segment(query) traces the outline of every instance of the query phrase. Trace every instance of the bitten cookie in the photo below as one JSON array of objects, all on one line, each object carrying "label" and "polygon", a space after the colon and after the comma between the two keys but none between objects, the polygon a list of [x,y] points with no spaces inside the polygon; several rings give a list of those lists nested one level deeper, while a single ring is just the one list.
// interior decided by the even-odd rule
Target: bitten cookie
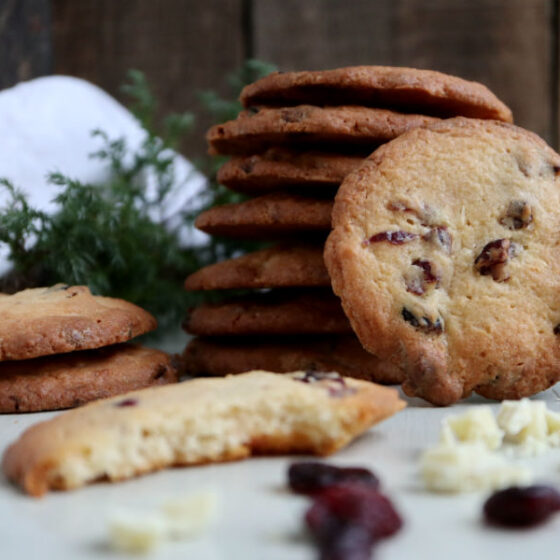
[{"label": "bitten cookie", "polygon": [[302,337],[288,336],[263,337],[195,338],[187,346],[183,354],[183,365],[186,374],[194,376],[224,376],[231,373],[239,373],[259,368],[279,373],[284,373],[296,370],[317,371],[337,371],[340,375],[387,384],[401,383],[403,379],[403,372],[388,360],[382,360],[364,350],[357,338],[352,335],[307,336],[302,341]]},{"label": "bitten cookie", "polygon": [[171,386],[146,389],[115,398],[95,402],[31,427],[3,455],[3,469],[8,478],[19,484],[29,494],[39,496],[51,489],[72,489],[102,478],[116,481],[172,465],[188,465],[242,459],[254,453],[307,452],[323,455],[335,452],[376,423],[392,415],[405,406],[395,390],[356,380],[342,378],[336,374],[323,374],[299,372],[283,376],[258,371],[222,379],[198,379]]},{"label": "bitten cookie", "polygon": [[330,286],[330,281],[326,267],[323,260],[323,245],[293,244],[282,244],[273,247],[260,250],[232,259],[219,262],[205,267],[190,275],[185,281],[185,289],[192,290],[252,289],[282,287],[323,287]]},{"label": "bitten cookie", "polygon": [[235,191],[251,194],[260,194],[269,191],[294,188],[301,194],[315,192],[334,193],[346,175],[360,165],[363,160],[363,156],[307,151],[297,151],[279,148],[272,148],[261,154],[233,157],[220,168],[217,178],[220,183]]},{"label": "bitten cookie", "polygon": [[156,328],[156,320],[147,312],[137,306],[123,300],[92,295],[86,286],[69,286],[61,284],[48,288],[38,288],[25,290],[18,293],[0,298],[0,360],[19,360],[86,349],[91,349],[126,341]]},{"label": "bitten cookie", "polygon": [[320,107],[309,105],[301,105],[296,107],[278,108],[255,108],[241,112],[236,119],[210,128],[206,136],[212,154],[254,154],[275,146],[287,145],[291,147],[336,146],[365,150],[366,155],[376,146],[398,136],[407,130],[439,120],[428,116],[355,106],[327,107]]},{"label": "bitten cookie", "polygon": [[338,193],[333,214],[334,230],[328,240],[325,256],[335,292],[341,297],[346,313],[364,347],[382,358],[391,359],[406,371],[405,391],[441,405],[451,404],[474,390],[495,399],[518,398],[546,389],[560,379],[560,246],[558,242],[560,227],[560,157],[534,134],[505,123],[458,118],[407,133],[376,151],[358,170],[347,177]]},{"label": "bitten cookie", "polygon": [[205,303],[191,310],[183,324],[183,328],[188,333],[205,336],[212,336],[282,334],[352,333],[350,324],[343,311],[338,298],[329,290],[313,289],[307,290],[260,293],[219,303]]},{"label": "bitten cookie", "polygon": [[195,227],[211,235],[252,238],[275,237],[289,235],[296,235],[301,232],[324,232],[330,230],[333,200],[307,197],[295,194],[285,193],[272,193],[242,202],[217,206],[203,212],[196,218]]},{"label": "bitten cookie", "polygon": [[331,70],[273,73],[245,87],[241,94],[241,100],[246,108],[255,105],[295,105],[305,103],[335,105],[360,105],[378,107],[400,108],[404,110],[445,117],[460,116],[501,120],[512,123],[512,112],[489,90],[482,84],[434,71],[402,67],[357,66]]},{"label": "bitten cookie", "polygon": [[171,365],[169,356],[160,351],[128,344],[122,344],[98,349],[20,361],[0,362],[0,413],[43,411],[75,407],[93,400],[117,395],[125,392],[155,385],[161,385],[177,381],[177,370]]}]

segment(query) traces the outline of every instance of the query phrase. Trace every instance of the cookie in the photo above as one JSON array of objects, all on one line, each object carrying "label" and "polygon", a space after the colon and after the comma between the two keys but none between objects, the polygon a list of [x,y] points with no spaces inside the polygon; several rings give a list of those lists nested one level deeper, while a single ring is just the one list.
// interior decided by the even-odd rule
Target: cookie
[{"label": "cookie", "polygon": [[183,327],[186,332],[197,335],[210,336],[281,334],[301,334],[346,333],[352,332],[350,325],[343,311],[339,301],[330,290],[313,289],[304,291],[300,290],[294,293],[288,291],[261,293],[220,303],[205,303],[191,310],[184,322]]},{"label": "cookie", "polygon": [[469,394],[473,390],[496,399],[520,398],[545,389],[560,379],[560,245],[557,241],[560,224],[560,157],[534,134],[506,123],[458,118],[410,132],[377,150],[356,172],[350,174],[339,189],[333,213],[334,229],[327,242],[325,256],[335,292],[339,295],[352,326],[365,348],[382,358],[392,360],[406,372],[405,391],[439,405],[448,405]]},{"label": "cookie", "polygon": [[163,352],[128,344],[122,344],[103,348],[20,361],[0,362],[0,412],[5,413],[41,411],[75,407],[96,399],[109,397],[133,390],[155,385],[161,385],[177,381],[177,370],[171,365],[169,356]]},{"label": "cookie", "polygon": [[335,105],[358,105],[393,108],[443,117],[462,116],[512,122],[512,112],[489,90],[482,84],[434,71],[400,67],[358,66],[331,70],[273,73],[245,87],[241,94],[241,99],[245,107],[256,105],[298,105],[304,103]]},{"label": "cookie", "polygon": [[216,206],[201,213],[195,221],[195,227],[209,234],[234,237],[255,238],[272,238],[280,236],[291,235],[301,232],[325,232],[330,229],[333,200],[308,197],[287,193],[271,193],[242,202]]},{"label": "cookie", "polygon": [[165,467],[244,459],[254,453],[290,453],[301,452],[325,455],[337,451],[373,425],[394,414],[405,406],[396,390],[353,379],[345,379],[335,374],[315,374],[299,372],[284,376],[258,371],[220,379],[198,379],[171,386],[145,389],[114,398],[102,400],[68,412],[29,428],[3,455],[3,468],[5,475],[33,496],[39,496],[51,489],[72,489],[103,478],[116,481]]},{"label": "cookie", "polygon": [[126,341],[156,328],[156,321],[148,312],[124,300],[92,295],[86,286],[70,286],[59,284],[52,287],[30,289],[0,298],[0,315],[2,319],[0,326],[0,360],[19,360],[86,349],[91,349]]},{"label": "cookie", "polygon": [[318,192],[333,194],[344,178],[349,173],[361,164],[363,157],[359,155],[348,155],[324,152],[304,151],[300,152],[292,150],[279,148],[271,148],[262,154],[255,154],[248,156],[234,156],[219,169],[217,177],[218,181],[230,189],[239,192],[249,194],[261,194],[268,191],[293,189],[302,194]]},{"label": "cookie", "polygon": [[398,136],[407,130],[434,122],[439,120],[433,117],[408,113],[400,113],[386,109],[376,109],[356,106],[320,107],[309,105],[300,105],[295,107],[275,108],[255,108],[241,112],[236,119],[210,128],[206,136],[210,154],[249,155],[263,151],[274,146],[304,147],[307,149],[319,146],[360,150],[367,155],[376,146]]},{"label": "cookie", "polygon": [[236,258],[223,261],[207,266],[190,275],[185,281],[184,287],[188,290],[215,290],[238,289],[251,289],[285,287],[325,287],[330,286],[330,280],[323,259],[323,245],[299,244],[281,244],[276,246],[255,251]]},{"label": "cookie", "polygon": [[258,367],[279,373],[289,372],[297,369],[312,371],[336,371],[345,376],[364,379],[386,384],[399,383],[403,381],[403,372],[389,361],[384,361],[365,351],[354,335],[287,337],[262,337],[196,338],[188,344],[183,354],[183,366],[187,375],[198,376],[222,376],[232,373],[241,373]]}]

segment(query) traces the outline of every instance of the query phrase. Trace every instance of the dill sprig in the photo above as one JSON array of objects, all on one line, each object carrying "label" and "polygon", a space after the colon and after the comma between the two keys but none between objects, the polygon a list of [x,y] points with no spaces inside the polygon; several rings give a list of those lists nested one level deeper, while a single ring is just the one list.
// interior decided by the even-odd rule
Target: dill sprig
[{"label": "dill sprig", "polygon": [[[156,315],[162,328],[178,325],[187,308],[199,301],[201,296],[183,291],[183,281],[187,275],[204,265],[239,251],[239,245],[229,240],[212,239],[207,245],[185,247],[181,241],[181,228],[192,227],[195,214],[192,208],[236,201],[237,196],[215,182],[216,162],[208,157],[200,166],[210,174],[209,187],[187,209],[179,209],[172,222],[161,215],[160,210],[177,187],[173,151],[192,127],[193,115],[189,113],[167,115],[160,123],[157,119],[157,102],[141,72],[131,70],[123,90],[131,99],[131,110],[142,126],[145,136],[140,146],[131,153],[124,138],[112,139],[102,130],[92,131],[102,145],[92,156],[106,163],[111,171],[109,180],[101,184],[86,184],[58,172],[48,174],[48,181],[59,189],[54,199],[57,209],[52,215],[31,207],[24,193],[5,178],[0,180],[0,186],[8,195],[8,201],[0,211],[0,244],[6,245],[13,270],[0,280],[2,291],[8,291],[60,282],[88,285],[94,293],[126,299],[143,307]],[[239,72],[229,78],[235,98],[244,84],[269,71],[269,65],[249,60]],[[218,121],[227,109],[234,118],[240,108],[237,100],[225,100],[210,92],[202,94],[205,106]],[[148,176],[153,188],[148,189]]]}]

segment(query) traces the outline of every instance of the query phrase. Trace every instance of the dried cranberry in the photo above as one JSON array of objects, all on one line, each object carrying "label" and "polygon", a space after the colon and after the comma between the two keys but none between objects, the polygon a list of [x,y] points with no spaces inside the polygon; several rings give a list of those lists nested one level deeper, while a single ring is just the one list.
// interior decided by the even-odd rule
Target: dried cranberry
[{"label": "dried cranberry", "polygon": [[377,488],[379,487],[379,480],[371,471],[365,468],[353,467],[339,467],[319,462],[301,462],[290,465],[288,472],[288,479],[290,488],[296,492],[306,494],[314,494],[325,489],[336,485],[361,484]]},{"label": "dried cranberry", "polygon": [[509,275],[505,268],[510,256],[511,243],[509,239],[497,239],[486,244],[482,251],[475,260],[474,265],[476,270],[482,275],[491,275],[494,280],[498,282],[502,282],[509,279]]},{"label": "dried cranberry", "polygon": [[514,230],[525,228],[533,221],[532,211],[530,205],[524,201],[512,201],[509,205],[505,215],[499,221],[500,223],[509,229]]},{"label": "dried cranberry", "polygon": [[343,377],[337,372],[307,371],[297,375],[293,379],[305,383],[320,383],[323,387],[327,388],[331,397],[339,398],[356,393],[356,389],[347,386]]},{"label": "dried cranberry", "polygon": [[310,383],[327,380],[332,381],[339,382],[344,384],[344,380],[341,375],[337,372],[329,372],[309,370],[300,375],[296,375],[296,380],[306,383]]},{"label": "dried cranberry", "polygon": [[394,245],[401,245],[412,241],[418,237],[418,235],[410,232],[402,231],[386,231],[374,235],[364,242],[365,246],[370,243],[381,242],[385,241],[390,243]]},{"label": "dried cranberry", "polygon": [[373,540],[390,536],[399,530],[402,525],[402,521],[389,499],[374,488],[363,485],[350,485],[346,486],[335,486],[319,493],[306,513],[306,522],[310,530],[319,542],[332,538],[332,533],[339,532],[348,526],[354,526],[361,527],[366,530]]},{"label": "dried cranberry", "polygon": [[435,266],[431,262],[426,260],[416,259],[411,263],[415,266],[420,268],[420,274],[414,274],[409,276],[406,282],[408,291],[417,295],[423,295],[426,291],[429,284],[438,284],[440,278],[435,270]]},{"label": "dried cranberry", "polygon": [[129,398],[123,400],[116,403],[115,402],[115,406],[120,407],[125,407],[136,406],[138,403],[137,399]]},{"label": "dried cranberry", "polygon": [[318,542],[320,556],[320,560],[371,560],[371,550],[375,542],[368,530],[358,525],[354,525],[346,523],[335,525],[331,531],[326,533],[325,537]]},{"label": "dried cranberry", "polygon": [[415,259],[412,264],[419,267],[423,270],[424,274],[424,278],[426,283],[435,283],[439,280],[439,276],[435,273],[433,264],[429,261],[425,260]]},{"label": "dried cranberry", "polygon": [[488,522],[499,525],[510,527],[526,527],[535,525],[544,521],[554,513],[560,510],[560,493],[553,487],[542,485],[536,485],[523,488],[513,487],[494,493],[486,502],[484,506],[484,514]]},{"label": "dried cranberry", "polygon": [[443,330],[443,325],[441,319],[438,317],[434,322],[429,318],[425,316],[418,318],[411,312],[407,308],[403,307],[401,314],[403,319],[419,330],[427,333],[431,333],[440,334]]}]

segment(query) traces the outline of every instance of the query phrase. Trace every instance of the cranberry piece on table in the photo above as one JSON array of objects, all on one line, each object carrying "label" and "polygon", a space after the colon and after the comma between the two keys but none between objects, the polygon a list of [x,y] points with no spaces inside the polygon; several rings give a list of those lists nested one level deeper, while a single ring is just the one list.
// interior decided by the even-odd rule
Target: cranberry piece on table
[{"label": "cranberry piece on table", "polygon": [[355,483],[366,485],[375,488],[379,488],[379,480],[371,471],[365,468],[353,467],[339,467],[319,462],[301,462],[290,465],[288,472],[288,479],[290,488],[296,492],[306,494],[314,494],[336,485],[356,484]]},{"label": "cranberry piece on table", "polygon": [[345,486],[334,486],[317,494],[305,517],[308,528],[315,538],[321,553],[320,560],[358,560],[368,558],[372,547],[378,539],[390,536],[401,528],[402,521],[389,499],[371,487],[356,484]]},{"label": "cranberry piece on table", "polygon": [[487,521],[493,524],[509,527],[529,527],[543,522],[554,513],[560,511],[560,493],[553,487],[542,485],[536,485],[522,488],[512,487],[494,493],[486,502],[484,506],[484,514]]}]

